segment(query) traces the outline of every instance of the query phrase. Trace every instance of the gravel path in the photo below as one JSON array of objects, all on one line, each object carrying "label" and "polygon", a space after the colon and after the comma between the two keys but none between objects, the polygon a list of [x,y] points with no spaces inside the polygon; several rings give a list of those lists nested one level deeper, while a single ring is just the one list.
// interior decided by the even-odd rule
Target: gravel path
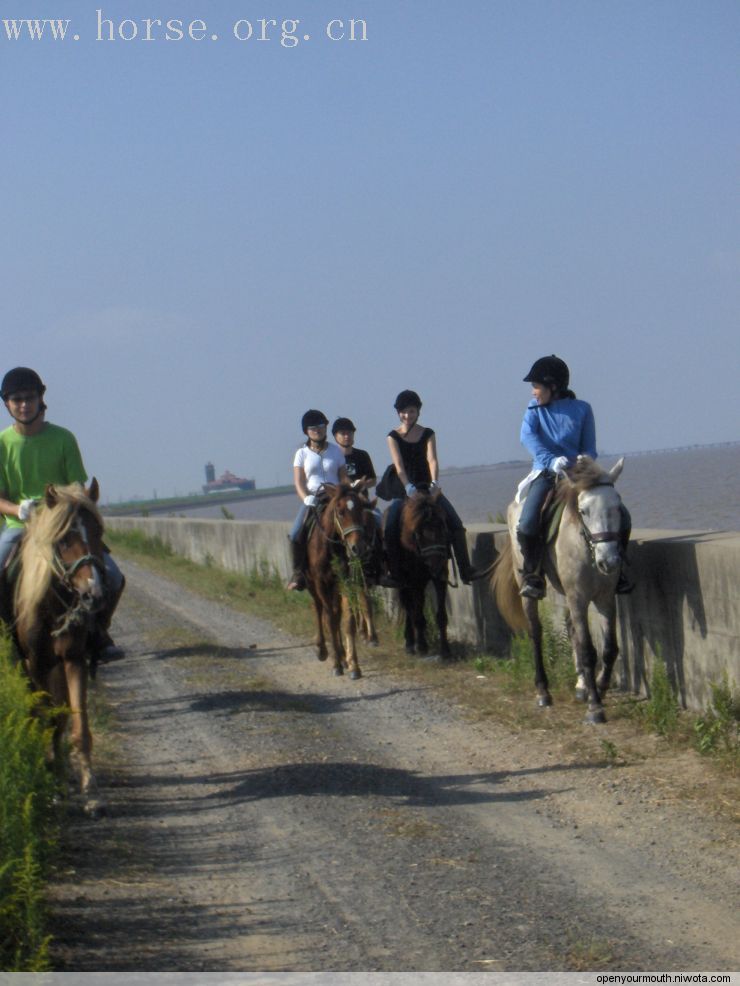
[{"label": "gravel path", "polygon": [[474,723],[423,686],[394,680],[373,667],[372,654],[363,654],[363,680],[335,679],[310,648],[267,623],[212,604],[130,562],[123,564],[129,584],[117,620],[116,637],[128,650],[127,660],[101,669],[100,677],[115,715],[116,761],[104,756],[101,782],[111,813],[98,822],[76,817],[53,897],[54,962],[61,971],[444,971],[610,969],[723,971],[740,969],[737,919],[738,849],[728,823],[662,802],[640,773],[590,766],[494,723]]}]

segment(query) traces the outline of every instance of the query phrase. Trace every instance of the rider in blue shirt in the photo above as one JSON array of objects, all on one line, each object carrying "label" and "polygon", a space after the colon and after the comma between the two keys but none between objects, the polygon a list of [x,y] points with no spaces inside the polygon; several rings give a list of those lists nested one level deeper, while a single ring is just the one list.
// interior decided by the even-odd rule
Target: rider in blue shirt
[{"label": "rider in blue shirt", "polygon": [[[567,364],[553,354],[536,360],[524,381],[532,384],[533,397],[526,410],[521,429],[520,441],[533,457],[532,470],[519,487],[517,499],[524,500],[517,528],[517,537],[524,559],[521,595],[537,599],[545,597],[545,586],[539,570],[544,546],[541,535],[541,513],[546,497],[555,484],[558,475],[574,465],[579,454],[597,458],[594,414],[588,402],[578,400],[569,386],[569,370]],[[626,548],[631,526],[628,512],[623,508],[622,551]],[[616,592],[630,592],[632,587],[621,573]]]}]

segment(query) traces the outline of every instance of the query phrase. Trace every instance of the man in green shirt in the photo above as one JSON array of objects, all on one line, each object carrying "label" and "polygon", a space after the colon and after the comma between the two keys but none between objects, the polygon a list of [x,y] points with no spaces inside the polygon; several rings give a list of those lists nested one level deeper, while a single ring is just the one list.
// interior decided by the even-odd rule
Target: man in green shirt
[{"label": "man in green shirt", "polygon": [[[76,439],[70,431],[45,421],[44,384],[34,370],[24,367],[17,367],[4,375],[0,394],[14,423],[0,433],[0,512],[6,521],[0,533],[0,576],[14,546],[21,538],[25,525],[38,500],[43,497],[47,484],[67,485],[76,482],[84,484],[87,477]],[[100,663],[117,659],[123,656],[122,650],[114,644],[108,633],[110,620],[126,581],[110,554],[106,552],[104,560],[109,602],[101,617],[99,631],[94,636],[95,660]]]}]

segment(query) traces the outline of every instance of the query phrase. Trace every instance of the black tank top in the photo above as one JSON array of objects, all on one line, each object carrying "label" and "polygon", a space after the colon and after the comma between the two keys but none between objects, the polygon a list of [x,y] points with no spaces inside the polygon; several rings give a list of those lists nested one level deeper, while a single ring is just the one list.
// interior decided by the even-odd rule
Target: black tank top
[{"label": "black tank top", "polygon": [[388,434],[397,444],[408,480],[415,485],[431,483],[431,474],[427,457],[427,448],[430,438],[435,434],[431,428],[424,428],[420,439],[414,443],[406,440],[394,430]]}]

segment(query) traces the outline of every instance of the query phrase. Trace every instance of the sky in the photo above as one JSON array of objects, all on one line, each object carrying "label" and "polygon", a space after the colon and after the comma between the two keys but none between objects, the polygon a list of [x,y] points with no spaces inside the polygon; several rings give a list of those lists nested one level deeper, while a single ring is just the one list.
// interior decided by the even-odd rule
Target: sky
[{"label": "sky", "polygon": [[[518,432],[530,389],[522,380],[535,358],[555,352],[569,363],[574,391],[594,406],[599,449],[613,452],[739,440],[738,373],[740,358],[740,3],[725,0],[99,0],[5,0],[0,7],[0,84],[3,94],[0,298],[4,367],[32,365],[47,383],[48,419],[75,432],[89,473],[98,477],[104,502],[198,491],[207,461],[267,486],[289,483],[304,410],[352,417],[379,473],[389,460],[384,436],[398,422],[392,405],[400,389],[415,388],[423,399],[422,422],[436,430],[441,468],[525,458]],[[69,19],[66,39],[8,36],[10,18]]]}]

